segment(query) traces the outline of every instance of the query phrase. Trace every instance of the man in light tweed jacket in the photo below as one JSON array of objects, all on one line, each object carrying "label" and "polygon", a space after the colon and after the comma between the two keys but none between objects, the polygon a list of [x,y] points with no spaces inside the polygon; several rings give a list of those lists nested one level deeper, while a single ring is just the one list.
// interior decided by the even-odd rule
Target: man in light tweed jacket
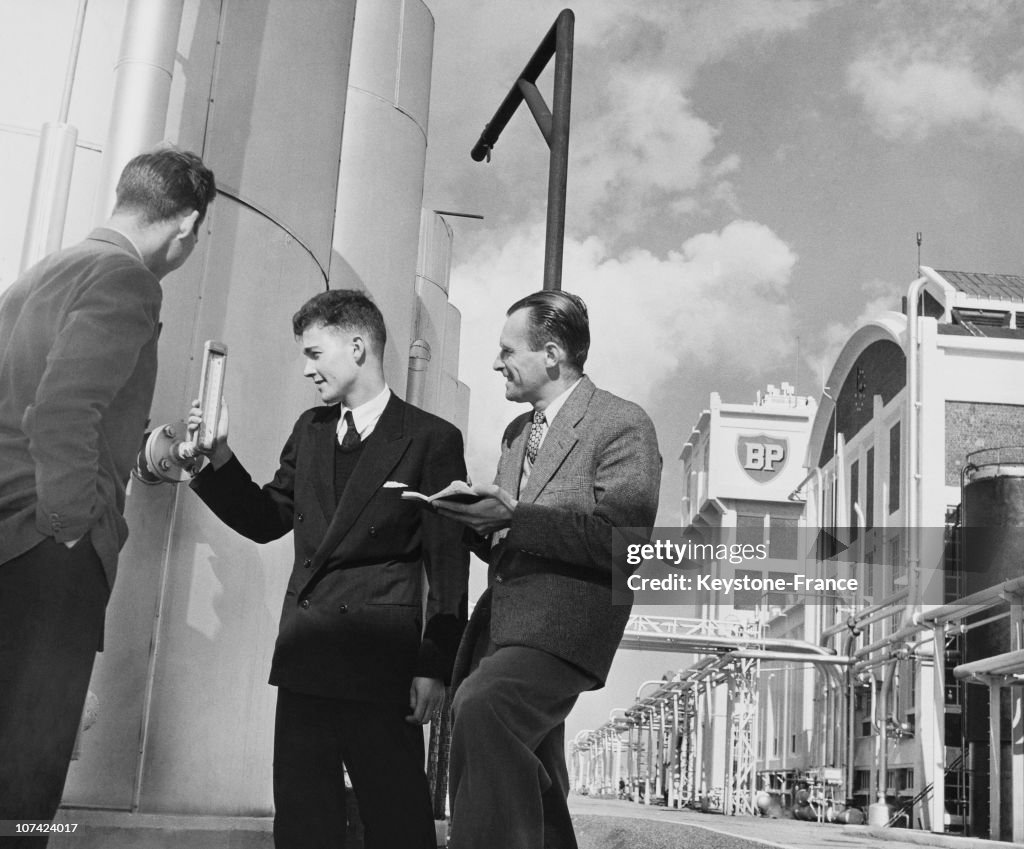
[{"label": "man in light tweed jacket", "polygon": [[564,748],[564,721],[581,692],[602,687],[631,609],[628,605],[612,605],[612,528],[653,526],[657,510],[661,465],[653,423],[640,407],[597,388],[583,372],[590,341],[587,308],[580,297],[549,289],[523,298],[509,309],[494,367],[506,379],[506,398],[532,406],[505,429],[495,484],[474,486],[485,498],[472,505],[439,502],[438,509],[476,532],[477,552],[489,562],[488,588],[478,602],[458,655],[455,677],[462,680],[454,696],[450,775],[452,810],[451,849],[535,849],[577,846],[566,802],[569,787]]}]

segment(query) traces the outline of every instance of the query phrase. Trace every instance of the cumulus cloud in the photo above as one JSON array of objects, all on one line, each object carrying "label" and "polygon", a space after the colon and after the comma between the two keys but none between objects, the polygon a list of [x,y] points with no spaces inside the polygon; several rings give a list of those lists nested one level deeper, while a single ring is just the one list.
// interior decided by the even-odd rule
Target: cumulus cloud
[{"label": "cumulus cloud", "polygon": [[[797,257],[791,248],[766,226],[738,219],[719,231],[696,235],[662,258],[639,248],[615,256],[598,237],[566,241],[563,288],[580,294],[589,304],[593,342],[587,370],[599,385],[651,409],[666,394],[695,387],[694,373],[736,369],[754,376],[789,357],[793,344],[792,315],[786,292]],[[468,453],[471,474],[476,480],[491,479],[496,462],[498,439],[506,422],[525,408],[503,401],[503,380],[491,371],[506,307],[536,288],[543,255],[543,227],[521,227],[503,246],[483,248],[453,271],[453,297],[464,313],[460,376],[473,387]]]},{"label": "cumulus cloud", "polygon": [[920,141],[936,130],[972,125],[992,129],[1007,129],[1024,134],[1024,75],[1014,72],[991,81],[974,69],[966,59],[945,60],[918,55],[896,56],[878,51],[858,59],[848,69],[847,80],[850,90],[862,99],[864,107],[883,136],[894,139],[904,137]]},{"label": "cumulus cloud", "polygon": [[[681,219],[713,209],[731,216],[740,213],[730,178],[742,166],[737,152],[715,150],[719,130],[699,114],[688,97],[698,70],[752,41],[765,41],[800,28],[829,5],[815,0],[732,0],[728,3],[652,0],[639,4],[624,4],[619,0],[592,0],[576,20],[568,227],[571,233],[599,235],[620,245],[641,243],[644,230],[678,230]],[[502,228],[535,219],[546,197],[547,151],[525,107],[510,121],[494,150],[494,164],[466,168],[467,151],[564,4],[550,0],[526,0],[519,4],[481,4],[472,0],[436,0],[431,4],[438,21],[436,54],[446,59],[436,63],[426,195],[428,205],[483,213]],[[538,83],[546,99],[550,99],[550,68]],[[459,91],[459,97],[438,97],[437,92]]]},{"label": "cumulus cloud", "polygon": [[860,289],[865,299],[864,307],[856,318],[847,322],[831,321],[826,324],[814,347],[805,358],[817,382],[826,380],[843,348],[855,331],[885,312],[901,310],[901,296],[906,293],[906,285],[876,279],[862,283]]},{"label": "cumulus cloud", "polygon": [[696,114],[675,76],[659,70],[619,74],[609,81],[604,93],[607,111],[579,121],[573,161],[574,201],[583,211],[582,220],[590,229],[596,226],[635,231],[651,211],[652,200],[676,201],[707,183],[716,184],[740,167],[740,159],[735,153],[717,162],[710,161],[718,131]]}]

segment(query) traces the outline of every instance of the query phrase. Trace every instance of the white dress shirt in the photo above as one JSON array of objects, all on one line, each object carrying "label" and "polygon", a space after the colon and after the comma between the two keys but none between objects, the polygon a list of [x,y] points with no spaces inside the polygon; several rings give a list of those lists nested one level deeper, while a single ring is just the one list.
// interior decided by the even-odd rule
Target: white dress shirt
[{"label": "white dress shirt", "polygon": [[377,396],[356,408],[341,407],[339,423],[337,429],[337,440],[340,445],[348,429],[344,414],[351,410],[356,430],[362,440],[366,440],[373,432],[390,398],[390,388],[385,384],[383,391]]},{"label": "white dress shirt", "polygon": [[[560,410],[570,395],[577,387],[582,379],[582,374],[570,387],[550,402],[546,408],[542,411],[544,415],[544,421],[541,426],[541,438],[538,447],[538,455],[552,423]],[[524,452],[522,475],[520,483],[520,492],[524,488],[529,477],[533,465]]]}]

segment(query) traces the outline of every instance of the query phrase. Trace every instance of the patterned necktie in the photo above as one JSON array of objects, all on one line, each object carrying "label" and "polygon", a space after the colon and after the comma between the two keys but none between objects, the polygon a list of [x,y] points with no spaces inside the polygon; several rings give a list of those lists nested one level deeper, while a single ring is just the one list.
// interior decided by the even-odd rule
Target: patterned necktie
[{"label": "patterned necktie", "polygon": [[542,439],[545,420],[545,414],[541,411],[535,410],[533,414],[533,418],[526,450],[527,457],[531,465],[535,462]]},{"label": "patterned necktie", "polygon": [[354,450],[360,446],[362,441],[354,422],[352,411],[349,410],[344,413],[344,419],[347,425],[347,428],[341,441],[340,446],[343,451],[350,451]]}]

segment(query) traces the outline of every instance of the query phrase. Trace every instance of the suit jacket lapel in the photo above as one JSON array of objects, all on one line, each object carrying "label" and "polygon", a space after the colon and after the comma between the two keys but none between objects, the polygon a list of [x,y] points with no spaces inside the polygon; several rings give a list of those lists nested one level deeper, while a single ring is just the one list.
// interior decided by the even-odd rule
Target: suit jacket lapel
[{"label": "suit jacket lapel", "polygon": [[532,468],[527,484],[520,497],[529,502],[534,502],[546,485],[556,473],[578,440],[574,429],[586,413],[595,388],[589,378],[585,377],[566,400],[553,422],[549,423],[549,429]]},{"label": "suit jacket lapel", "polygon": [[337,437],[337,429],[340,418],[340,405],[336,405],[322,418],[315,421],[311,427],[312,450],[314,458],[314,486],[318,501],[325,517],[329,521],[335,511],[333,474],[334,476],[334,447]]},{"label": "suit jacket lapel", "polygon": [[513,438],[506,456],[504,462],[499,464],[498,474],[495,483],[500,487],[513,495],[517,496],[526,444],[528,440],[530,418],[526,415],[522,421],[518,432]]},{"label": "suit jacket lapel", "polygon": [[[348,481],[323,539],[313,559],[314,571],[341,545],[356,519],[371,498],[380,488],[405,452],[410,442],[410,437],[404,435],[404,402],[392,395],[371,436],[367,441],[357,465]],[[333,475],[333,448],[332,444],[332,461],[328,464]]]}]

